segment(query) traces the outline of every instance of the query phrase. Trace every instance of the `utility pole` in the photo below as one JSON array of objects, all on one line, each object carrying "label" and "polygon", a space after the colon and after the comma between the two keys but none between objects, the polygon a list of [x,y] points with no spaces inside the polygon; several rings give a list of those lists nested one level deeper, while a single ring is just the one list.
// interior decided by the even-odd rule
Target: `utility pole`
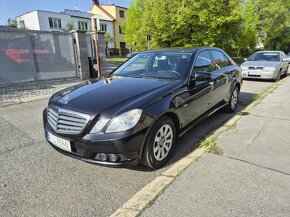
[{"label": "utility pole", "polygon": [[98,76],[99,79],[101,76],[100,66],[99,59],[99,48],[98,43],[97,28],[97,19],[95,18],[93,18],[93,26],[94,34],[95,48],[96,60],[97,64]]}]

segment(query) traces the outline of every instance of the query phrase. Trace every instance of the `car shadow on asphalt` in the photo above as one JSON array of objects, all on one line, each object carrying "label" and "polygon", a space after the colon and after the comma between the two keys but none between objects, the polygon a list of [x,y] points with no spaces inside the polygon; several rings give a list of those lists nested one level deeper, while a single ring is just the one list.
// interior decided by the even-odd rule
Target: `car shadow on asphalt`
[{"label": "car shadow on asphalt", "polygon": [[[187,155],[199,147],[200,143],[205,139],[211,134],[222,126],[234,116],[239,113],[242,115],[247,115],[250,113],[240,113],[247,105],[249,105],[257,94],[250,93],[244,92],[240,92],[240,102],[235,113],[231,114],[226,113],[220,110],[208,117],[189,130],[182,136],[178,139],[175,145],[173,154],[169,162],[163,167],[168,167]],[[148,172],[152,172],[156,170],[150,169],[140,164],[127,169]]]}]

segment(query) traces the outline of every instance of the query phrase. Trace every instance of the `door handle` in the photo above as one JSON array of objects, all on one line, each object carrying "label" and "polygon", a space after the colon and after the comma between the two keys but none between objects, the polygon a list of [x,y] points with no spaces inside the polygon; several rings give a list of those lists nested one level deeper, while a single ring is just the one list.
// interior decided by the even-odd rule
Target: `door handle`
[{"label": "door handle", "polygon": [[213,85],[217,83],[217,80],[212,80],[212,81],[208,83],[211,85]]}]

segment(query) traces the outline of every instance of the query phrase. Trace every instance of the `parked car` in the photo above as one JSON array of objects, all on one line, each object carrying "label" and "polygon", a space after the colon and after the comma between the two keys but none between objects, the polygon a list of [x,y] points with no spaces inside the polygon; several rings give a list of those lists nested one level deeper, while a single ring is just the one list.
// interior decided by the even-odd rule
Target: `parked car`
[{"label": "parked car", "polygon": [[127,57],[130,58],[138,54],[140,52],[134,52],[127,54]]},{"label": "parked car", "polygon": [[290,51],[287,56],[289,64],[290,64]]},{"label": "parked car", "polygon": [[243,75],[244,78],[249,79],[253,78],[258,79],[262,79],[278,81],[280,80],[281,76],[285,76],[287,72],[289,66],[287,57],[283,51],[258,51],[260,52],[256,52],[249,57],[241,66]]},{"label": "parked car", "polygon": [[110,166],[126,166],[140,162],[151,168],[158,168],[165,164],[173,153],[177,138],[201,120],[222,108],[230,113],[235,111],[242,82],[241,70],[223,50],[212,47],[203,47],[198,49],[188,50],[166,50],[142,52],[131,58],[106,77],[86,82],[58,92],[51,97],[47,108],[43,111],[43,116],[46,138],[52,147],[63,154],[92,163]]}]

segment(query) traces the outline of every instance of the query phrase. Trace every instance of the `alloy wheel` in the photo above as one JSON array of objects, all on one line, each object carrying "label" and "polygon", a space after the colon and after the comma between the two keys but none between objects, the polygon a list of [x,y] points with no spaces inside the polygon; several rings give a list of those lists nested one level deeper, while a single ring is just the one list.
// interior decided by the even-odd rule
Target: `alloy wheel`
[{"label": "alloy wheel", "polygon": [[235,110],[238,100],[238,90],[235,88],[233,91],[231,99],[231,109],[234,110]]},{"label": "alloy wheel", "polygon": [[153,151],[154,158],[158,161],[161,161],[165,159],[169,153],[173,143],[173,130],[171,126],[167,124],[165,124],[159,129],[156,135],[154,140]]}]

